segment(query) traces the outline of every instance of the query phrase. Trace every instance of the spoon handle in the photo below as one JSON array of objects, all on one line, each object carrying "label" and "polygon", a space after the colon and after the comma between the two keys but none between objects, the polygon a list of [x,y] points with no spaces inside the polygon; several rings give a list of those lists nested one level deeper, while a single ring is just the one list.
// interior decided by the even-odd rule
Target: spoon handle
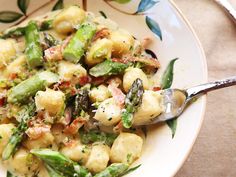
[{"label": "spoon handle", "polygon": [[219,89],[232,86],[235,85],[236,85],[236,76],[235,76],[225,79],[217,81],[204,84],[193,87],[186,90],[188,100],[192,99],[193,97],[197,97],[202,95],[208,92]]},{"label": "spoon handle", "polygon": [[215,0],[220,6],[224,8],[224,9],[229,15],[233,20],[236,24],[236,11],[230,3],[226,0]]}]

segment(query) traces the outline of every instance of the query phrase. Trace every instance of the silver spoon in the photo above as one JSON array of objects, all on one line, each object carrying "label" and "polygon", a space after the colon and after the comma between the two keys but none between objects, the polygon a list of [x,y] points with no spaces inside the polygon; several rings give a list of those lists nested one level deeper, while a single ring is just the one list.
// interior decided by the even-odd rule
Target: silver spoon
[{"label": "silver spoon", "polygon": [[236,11],[234,7],[227,1],[229,0],[215,0],[226,12],[232,19],[236,24]]},{"label": "silver spoon", "polygon": [[154,124],[165,121],[173,119],[181,115],[185,108],[195,99],[207,93],[208,92],[226,87],[230,87],[231,86],[236,85],[236,76],[233,76],[233,77],[217,81],[204,84],[193,87],[185,90],[175,89],[166,89],[161,92],[163,96],[163,101],[164,109],[163,113],[145,124],[145,125]]}]

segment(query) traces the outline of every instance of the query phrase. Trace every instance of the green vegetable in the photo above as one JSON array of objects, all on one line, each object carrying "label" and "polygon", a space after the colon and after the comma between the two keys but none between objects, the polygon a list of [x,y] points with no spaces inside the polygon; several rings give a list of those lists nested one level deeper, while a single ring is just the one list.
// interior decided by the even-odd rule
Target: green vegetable
[{"label": "green vegetable", "polygon": [[142,165],[140,164],[132,168],[130,168],[123,173],[122,175],[126,175],[134,171],[140,167]]},{"label": "green vegetable", "polygon": [[[18,27],[8,30],[4,31],[2,35],[1,34],[0,38],[6,39],[7,38],[13,38],[20,37],[24,35],[25,35],[25,31],[27,26],[25,27]],[[40,22],[40,24],[38,26],[39,30],[42,31],[48,30],[52,28],[52,24],[53,20],[45,20],[47,21]]]},{"label": "green vegetable", "polygon": [[30,151],[31,153],[39,158],[45,162],[45,163],[56,171],[56,173],[63,175],[61,176],[72,177],[92,177],[90,173],[85,169],[79,165],[75,162],[66,157],[60,153],[59,152],[48,149],[34,149]]},{"label": "green vegetable", "polygon": [[10,103],[22,103],[28,100],[30,97],[35,95],[37,91],[42,90],[43,90],[48,86],[52,85],[54,83],[58,82],[59,78],[58,75],[48,71],[44,71],[44,72],[39,73],[20,83],[11,89],[10,89],[8,93],[8,97],[7,101]]},{"label": "green vegetable", "polygon": [[15,176],[11,173],[11,172],[7,171],[7,173],[6,177],[17,177]]},{"label": "green vegetable", "polygon": [[[175,62],[179,59],[177,58],[172,60],[171,60],[164,73],[162,77],[161,86],[162,89],[166,89],[171,87],[173,81],[173,77],[174,73],[173,74],[174,66]],[[170,129],[171,129],[172,133],[172,138],[174,138],[177,126],[177,119],[171,119],[173,120],[169,120],[166,122]]]},{"label": "green vegetable", "polygon": [[111,146],[116,138],[117,138],[117,135],[112,133],[107,133],[95,130],[92,130],[88,132],[83,131],[85,130],[80,129],[79,133],[81,141],[83,144],[87,144],[95,142],[102,142],[108,145],[109,146]]},{"label": "green vegetable", "polygon": [[122,175],[123,175],[128,168],[129,166],[127,164],[119,163],[114,163],[109,166],[103,171],[95,175],[94,177],[118,177]]},{"label": "green vegetable", "polygon": [[83,111],[87,112],[89,109],[89,93],[87,89],[83,89],[85,90],[82,90],[76,95],[75,100],[75,107],[74,114],[77,115],[82,111]]},{"label": "green vegetable", "polygon": [[98,64],[89,70],[89,74],[95,77],[104,76],[116,75],[124,72],[128,67],[128,65],[126,64],[121,63],[117,62],[112,62],[111,60],[107,60],[103,62],[99,64]]},{"label": "green vegetable", "polygon": [[50,166],[46,164],[45,165],[45,166],[47,170],[50,177],[63,177],[63,175],[62,175],[57,172]]},{"label": "green vegetable", "polygon": [[126,96],[125,101],[125,108],[123,112],[122,113],[122,121],[123,125],[125,128],[129,128],[132,126],[133,118],[133,114],[137,109],[140,105],[141,104],[144,91],[142,80],[138,78],[138,79],[135,80],[132,85]]},{"label": "green vegetable", "polygon": [[48,30],[52,28],[52,26],[53,20],[48,20],[41,22],[41,24],[39,26],[39,30],[42,31]]},{"label": "green vegetable", "polygon": [[24,133],[27,129],[27,121],[33,117],[35,113],[35,104],[30,104],[28,105],[23,107],[23,109],[19,112],[19,116],[21,121],[17,127],[17,128],[14,129],[13,133],[8,142],[8,143],[4,149],[2,155],[2,159],[5,160],[9,159],[10,157],[15,151],[20,142],[22,141]]},{"label": "green vegetable", "polygon": [[76,63],[78,63],[82,56],[83,56],[88,45],[94,35],[96,31],[96,26],[90,23],[83,23],[79,28],[76,33],[67,46],[64,50],[63,53],[63,57],[67,60]]},{"label": "green vegetable", "polygon": [[43,33],[44,35],[44,40],[46,44],[46,45],[49,49],[49,47],[55,46],[59,43],[58,42],[51,34],[45,32]]},{"label": "green vegetable", "polygon": [[19,37],[25,34],[25,27],[16,27],[18,28],[14,28],[3,32],[3,35],[0,37],[4,39],[12,37],[11,38]]},{"label": "green vegetable", "polygon": [[40,40],[38,28],[36,22],[32,21],[31,20],[25,30],[25,32],[26,48],[25,52],[27,57],[27,61],[30,67],[34,68],[35,67],[42,66],[43,64],[43,52],[42,48],[40,44]]}]

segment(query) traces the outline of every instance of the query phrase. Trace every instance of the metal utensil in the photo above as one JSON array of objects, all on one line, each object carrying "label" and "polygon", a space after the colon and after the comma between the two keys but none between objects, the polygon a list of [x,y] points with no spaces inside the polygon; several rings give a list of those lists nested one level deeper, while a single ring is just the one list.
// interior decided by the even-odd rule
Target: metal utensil
[{"label": "metal utensil", "polygon": [[232,19],[236,24],[236,11],[234,7],[230,4],[228,0],[215,0],[226,12]]},{"label": "metal utensil", "polygon": [[165,121],[173,119],[181,115],[184,110],[194,99],[199,97],[207,93],[208,92],[219,89],[236,85],[236,76],[230,78],[217,81],[204,84],[193,87],[185,90],[175,89],[166,89],[162,91],[163,99],[164,110],[163,113],[145,124],[145,125],[154,124]]}]

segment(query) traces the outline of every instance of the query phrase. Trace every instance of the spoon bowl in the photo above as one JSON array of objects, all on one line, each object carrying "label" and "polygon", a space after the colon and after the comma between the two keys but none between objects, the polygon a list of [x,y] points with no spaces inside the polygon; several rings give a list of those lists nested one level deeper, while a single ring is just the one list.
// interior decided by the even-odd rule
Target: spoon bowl
[{"label": "spoon bowl", "polygon": [[199,97],[208,92],[219,89],[231,86],[236,85],[236,76],[233,77],[217,81],[204,84],[193,87],[185,90],[175,89],[166,89],[161,91],[161,95],[163,96],[162,102],[163,106],[163,113],[158,116],[145,123],[145,125],[155,124],[169,120],[179,117],[183,112],[187,106],[193,102],[193,100]]}]

